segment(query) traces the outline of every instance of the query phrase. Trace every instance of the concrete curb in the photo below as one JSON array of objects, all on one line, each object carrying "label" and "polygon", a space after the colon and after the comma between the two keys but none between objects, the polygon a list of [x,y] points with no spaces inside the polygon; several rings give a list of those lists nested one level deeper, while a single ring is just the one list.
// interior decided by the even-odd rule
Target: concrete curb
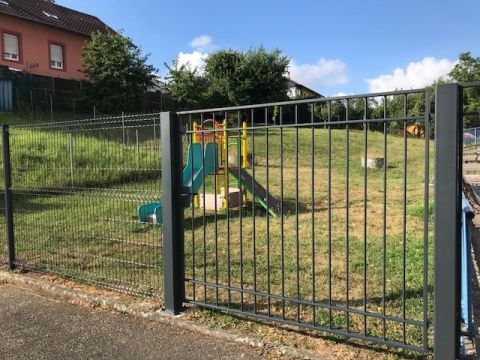
[{"label": "concrete curb", "polygon": [[173,324],[183,329],[196,332],[201,334],[236,343],[247,345],[255,348],[264,349],[275,350],[280,354],[284,356],[289,356],[298,359],[323,360],[327,359],[307,350],[302,350],[269,342],[253,337],[240,335],[228,330],[214,330],[202,325],[197,324],[190,320],[184,319],[184,315],[175,316],[169,315],[161,310],[157,310],[147,309],[135,304],[126,304],[116,300],[103,296],[89,294],[76,290],[70,288],[66,286],[36,279],[26,276],[0,270],[0,280],[13,285],[17,285],[32,288],[49,297],[69,301],[76,301],[85,305],[96,306],[108,310],[114,310],[118,312],[148,319],[164,323]]}]

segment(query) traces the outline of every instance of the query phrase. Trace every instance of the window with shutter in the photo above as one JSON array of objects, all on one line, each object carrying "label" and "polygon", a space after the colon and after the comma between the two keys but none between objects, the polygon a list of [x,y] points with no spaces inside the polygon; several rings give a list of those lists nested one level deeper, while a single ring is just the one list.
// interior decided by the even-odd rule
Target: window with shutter
[{"label": "window with shutter", "polygon": [[3,33],[3,56],[5,60],[18,61],[20,61],[19,48],[19,37],[16,35],[7,33]]},{"label": "window with shutter", "polygon": [[50,44],[50,64],[51,68],[63,70],[61,69],[64,69],[64,62],[63,49],[62,45]]}]

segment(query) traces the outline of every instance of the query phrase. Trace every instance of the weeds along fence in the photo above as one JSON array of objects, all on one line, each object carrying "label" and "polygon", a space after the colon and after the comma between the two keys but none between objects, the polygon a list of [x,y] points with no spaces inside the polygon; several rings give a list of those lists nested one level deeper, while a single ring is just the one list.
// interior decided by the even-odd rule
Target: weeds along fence
[{"label": "weeds along fence", "polygon": [[162,287],[162,233],[160,228],[141,223],[137,220],[136,211],[139,204],[161,196],[160,142],[159,114],[153,115],[28,125],[11,126],[8,131],[11,172],[11,194],[13,198],[13,208],[15,247],[16,253],[15,266],[97,284],[132,293],[160,296],[159,292]]}]

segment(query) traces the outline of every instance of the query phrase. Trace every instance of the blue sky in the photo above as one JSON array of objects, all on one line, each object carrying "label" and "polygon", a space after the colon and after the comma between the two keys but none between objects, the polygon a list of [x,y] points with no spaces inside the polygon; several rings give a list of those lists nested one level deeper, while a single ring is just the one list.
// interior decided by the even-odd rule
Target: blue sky
[{"label": "blue sky", "polygon": [[165,74],[164,62],[169,63],[178,56],[192,66],[201,66],[201,59],[211,50],[228,47],[241,50],[262,45],[268,49],[279,48],[292,59],[291,77],[327,95],[389,90],[425,86],[439,76],[447,74],[462,51],[470,51],[476,56],[480,56],[480,28],[477,23],[480,12],[480,0],[405,0],[401,1],[377,0],[275,0],[244,0],[240,1],[216,0],[184,0],[164,1],[142,0],[56,0],[59,4],[98,16],[115,29],[123,29],[145,53],[151,53],[150,61]]}]

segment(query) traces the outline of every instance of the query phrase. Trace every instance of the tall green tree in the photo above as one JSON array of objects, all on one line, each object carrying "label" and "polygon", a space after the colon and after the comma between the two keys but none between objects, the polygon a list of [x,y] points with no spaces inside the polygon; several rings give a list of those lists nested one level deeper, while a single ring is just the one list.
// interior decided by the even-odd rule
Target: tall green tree
[{"label": "tall green tree", "polygon": [[89,79],[89,95],[100,110],[106,112],[136,111],[141,110],[141,105],[144,104],[146,91],[151,86],[156,69],[151,65],[147,64],[148,55],[142,55],[141,50],[128,38],[117,32],[102,32],[98,31],[93,33],[90,39],[86,42],[82,56],[85,71]]},{"label": "tall green tree", "polygon": [[168,74],[166,78],[167,82],[167,88],[170,95],[175,101],[177,106],[181,109],[188,109],[205,107],[207,105],[209,86],[209,82],[207,78],[199,74],[197,69],[190,69],[187,65],[178,66],[176,59],[170,67],[167,64]]},{"label": "tall green tree", "polygon": [[452,70],[449,74],[451,78],[459,82],[466,82],[464,83],[480,81],[480,57],[473,57],[470,52],[464,52],[459,55],[459,60]]},{"label": "tall green tree", "polygon": [[197,70],[192,70],[185,66],[179,66],[175,61],[172,66],[168,66],[167,87],[172,97],[178,101],[179,105],[188,108],[194,108],[200,106],[214,107],[218,106],[241,105],[264,102],[280,101],[287,98],[287,80],[285,76],[289,65],[289,59],[278,50],[268,51],[262,48],[241,52],[229,49],[215,52],[209,55],[205,61],[205,65],[201,72]]},{"label": "tall green tree", "polygon": [[[479,82],[480,80],[480,57],[473,57],[470,52],[466,52],[459,55],[459,60],[449,75],[452,79],[458,82],[464,83]],[[463,98],[464,104],[464,111],[470,113],[465,117],[464,126],[467,127],[480,126],[480,88],[468,88],[470,89],[465,89]]]}]

